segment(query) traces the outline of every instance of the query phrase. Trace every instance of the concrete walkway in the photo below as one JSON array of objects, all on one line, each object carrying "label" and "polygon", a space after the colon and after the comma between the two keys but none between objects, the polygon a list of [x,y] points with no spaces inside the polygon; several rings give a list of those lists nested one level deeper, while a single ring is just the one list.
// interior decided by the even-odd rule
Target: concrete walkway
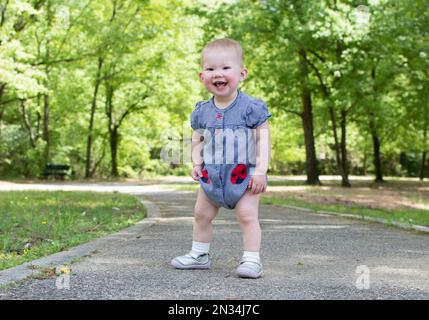
[{"label": "concrete walkway", "polygon": [[[173,269],[170,265],[171,258],[189,251],[192,238],[192,214],[196,193],[192,192],[160,189],[154,186],[88,185],[32,185],[34,189],[54,189],[111,191],[116,190],[137,195],[146,201],[153,216],[142,223],[116,234],[88,243],[68,256],[69,261],[79,251],[81,256],[83,251],[91,253],[71,265],[72,272],[67,287],[59,289],[56,277],[40,280],[28,279],[0,290],[0,299],[429,299],[429,239],[426,235],[385,226],[380,224],[305,212],[273,206],[262,205],[260,214],[263,233],[263,248],[262,253],[265,275],[262,279],[254,280],[240,279],[233,275],[242,251],[241,233],[233,212],[222,209],[215,222],[211,252],[213,260],[211,270],[182,271]],[[29,185],[9,185],[9,189],[26,189]],[[0,280],[10,274],[10,270],[0,271]],[[0,189],[8,190],[3,184]]]}]

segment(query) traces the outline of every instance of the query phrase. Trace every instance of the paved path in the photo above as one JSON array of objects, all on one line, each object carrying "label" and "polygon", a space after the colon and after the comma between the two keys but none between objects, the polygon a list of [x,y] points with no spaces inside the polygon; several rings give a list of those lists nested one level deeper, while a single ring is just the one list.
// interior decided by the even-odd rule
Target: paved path
[{"label": "paved path", "polygon": [[[261,206],[261,223],[263,231],[263,257],[265,276],[257,280],[238,279],[234,274],[241,252],[241,233],[233,212],[222,209],[213,226],[215,234],[211,249],[213,259],[211,270],[182,271],[173,269],[169,263],[174,256],[185,253],[190,250],[192,227],[192,209],[195,199],[195,192],[162,190],[149,186],[127,186],[119,192],[133,193],[156,204],[160,213],[144,228],[136,227],[94,243],[97,251],[73,265],[68,289],[57,289],[55,277],[42,280],[29,279],[19,283],[15,286],[0,290],[0,299],[429,299],[429,239],[426,235],[385,226],[380,224],[305,212],[273,206]],[[356,269],[369,272],[369,289],[357,289],[356,282],[361,273],[356,273]],[[106,191],[116,187],[105,185],[100,188]],[[94,190],[98,187],[94,185],[88,189]]]}]

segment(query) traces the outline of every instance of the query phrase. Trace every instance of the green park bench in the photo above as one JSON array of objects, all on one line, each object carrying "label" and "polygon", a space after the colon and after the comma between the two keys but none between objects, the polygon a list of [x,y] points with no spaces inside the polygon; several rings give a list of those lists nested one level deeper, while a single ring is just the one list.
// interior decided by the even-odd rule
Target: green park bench
[{"label": "green park bench", "polygon": [[66,164],[62,164],[48,163],[45,167],[44,169],[43,176],[46,180],[50,177],[54,177],[56,179],[64,180],[67,175],[70,168],[70,166]]}]

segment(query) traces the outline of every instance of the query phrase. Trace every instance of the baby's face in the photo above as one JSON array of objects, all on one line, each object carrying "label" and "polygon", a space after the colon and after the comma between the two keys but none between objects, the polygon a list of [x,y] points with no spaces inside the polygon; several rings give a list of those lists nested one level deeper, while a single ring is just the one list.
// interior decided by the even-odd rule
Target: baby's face
[{"label": "baby's face", "polygon": [[226,98],[234,95],[238,87],[240,81],[243,81],[247,75],[247,69],[243,68],[239,57],[235,50],[229,49],[209,49],[203,54],[202,70],[199,74],[199,78],[209,92],[218,97]]}]

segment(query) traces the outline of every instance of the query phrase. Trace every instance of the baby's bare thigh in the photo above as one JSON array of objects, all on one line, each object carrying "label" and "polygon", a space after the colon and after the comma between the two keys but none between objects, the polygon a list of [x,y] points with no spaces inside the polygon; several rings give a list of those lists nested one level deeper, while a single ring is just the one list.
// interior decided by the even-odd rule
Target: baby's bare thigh
[{"label": "baby's bare thigh", "polygon": [[254,194],[248,189],[238,202],[236,206],[237,211],[250,212],[255,212],[257,213],[259,208],[260,194]]},{"label": "baby's bare thigh", "polygon": [[209,199],[202,188],[200,186],[200,189],[198,191],[196,204],[196,208],[200,208],[204,210],[216,212],[216,214],[219,209],[219,206],[218,206]]}]

